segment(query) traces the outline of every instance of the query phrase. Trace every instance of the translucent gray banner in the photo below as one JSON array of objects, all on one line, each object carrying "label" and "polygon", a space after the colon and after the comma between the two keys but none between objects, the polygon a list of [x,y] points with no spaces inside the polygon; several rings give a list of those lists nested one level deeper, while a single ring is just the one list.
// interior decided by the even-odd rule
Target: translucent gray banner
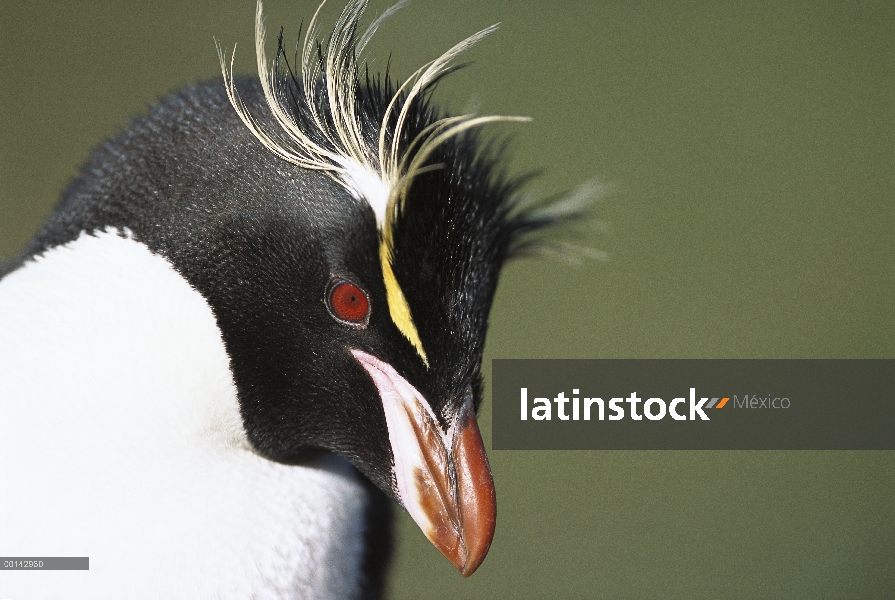
[{"label": "translucent gray banner", "polygon": [[881,359],[853,360],[645,360],[521,360],[499,359],[492,362],[493,418],[493,449],[718,449],[786,449],[799,450],[840,449],[895,449],[895,360]]},{"label": "translucent gray banner", "polygon": [[89,570],[89,557],[0,557],[0,570]]}]

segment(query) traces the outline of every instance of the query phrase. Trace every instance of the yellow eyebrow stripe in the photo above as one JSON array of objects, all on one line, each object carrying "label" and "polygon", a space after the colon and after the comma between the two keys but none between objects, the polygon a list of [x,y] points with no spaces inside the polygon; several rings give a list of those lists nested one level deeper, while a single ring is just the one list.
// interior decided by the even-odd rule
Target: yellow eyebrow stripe
[{"label": "yellow eyebrow stripe", "polygon": [[394,274],[391,264],[391,250],[390,237],[387,232],[383,232],[383,237],[380,243],[380,258],[387,297],[388,309],[393,322],[412,345],[422,359],[428,369],[429,363],[417,330],[413,321],[408,303]]}]

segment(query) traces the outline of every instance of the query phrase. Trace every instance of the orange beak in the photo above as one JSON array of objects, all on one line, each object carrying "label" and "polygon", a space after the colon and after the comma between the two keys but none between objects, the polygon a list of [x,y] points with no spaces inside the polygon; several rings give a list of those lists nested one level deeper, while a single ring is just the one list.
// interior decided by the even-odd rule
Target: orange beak
[{"label": "orange beak", "polygon": [[383,403],[394,460],[396,491],[402,503],[427,537],[465,577],[471,575],[483,561],[492,542],[496,520],[496,504],[493,480],[470,397],[466,399],[460,409],[454,416],[447,431],[442,429],[430,406],[420,394],[388,364],[364,352],[352,350],[354,356],[368,372],[376,385]]}]

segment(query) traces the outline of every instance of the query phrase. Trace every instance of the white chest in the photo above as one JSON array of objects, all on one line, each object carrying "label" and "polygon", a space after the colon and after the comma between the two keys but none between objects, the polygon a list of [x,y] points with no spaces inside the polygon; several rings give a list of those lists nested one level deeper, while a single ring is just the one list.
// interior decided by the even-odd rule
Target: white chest
[{"label": "white chest", "polygon": [[0,571],[0,597],[55,598],[348,598],[356,593],[362,556],[363,514],[368,498],[355,473],[345,462],[330,456],[305,467],[286,466],[269,461],[251,451],[243,429],[227,355],[209,305],[164,259],[151,253],[144,245],[112,233],[83,236],[66,247],[56,248],[0,281],[0,556],[90,556],[90,571],[47,572]]}]

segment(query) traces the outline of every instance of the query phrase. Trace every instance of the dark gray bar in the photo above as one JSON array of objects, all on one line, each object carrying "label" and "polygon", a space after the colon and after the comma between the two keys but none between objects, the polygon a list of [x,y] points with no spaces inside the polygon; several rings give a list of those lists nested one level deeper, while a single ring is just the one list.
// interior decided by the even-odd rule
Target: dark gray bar
[{"label": "dark gray bar", "polygon": [[[702,449],[707,450],[895,450],[895,359],[805,359],[521,360],[497,359],[492,362],[493,418],[493,447],[497,450],[635,449],[646,450]],[[599,419],[599,404],[585,400],[602,399],[604,418]],[[523,408],[522,388],[527,389],[527,409]],[[575,420],[575,397],[579,408]],[[586,408],[591,420],[585,420]]]},{"label": "dark gray bar", "polygon": [[89,557],[0,557],[0,570],[89,570]]}]

